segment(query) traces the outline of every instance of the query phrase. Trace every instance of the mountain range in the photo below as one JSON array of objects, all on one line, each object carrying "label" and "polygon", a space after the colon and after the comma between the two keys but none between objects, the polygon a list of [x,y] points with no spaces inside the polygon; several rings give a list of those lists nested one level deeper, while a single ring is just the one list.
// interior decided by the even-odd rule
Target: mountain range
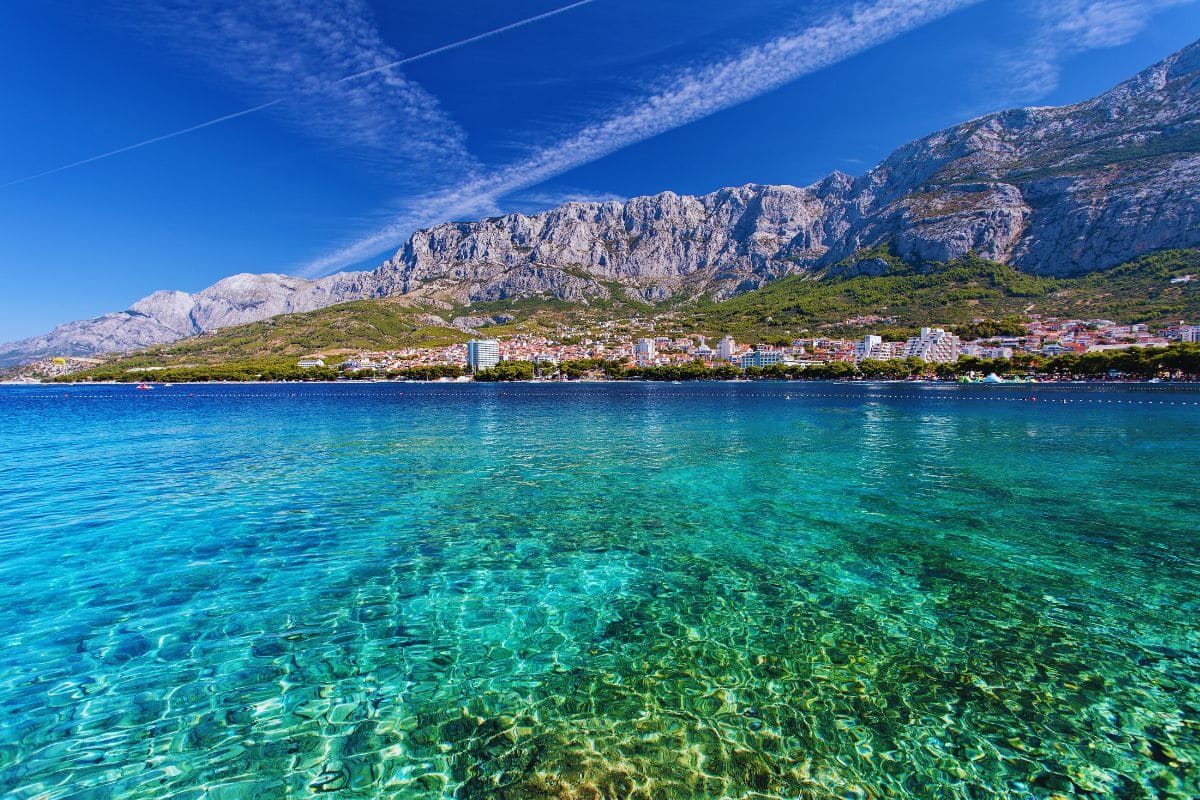
[{"label": "mountain range", "polygon": [[1094,99],[1070,106],[1008,110],[974,119],[904,145],[860,178],[837,172],[808,187],[751,184],[693,197],[668,192],[621,202],[569,203],[536,215],[512,214],[471,222],[450,222],[415,232],[393,257],[371,272],[344,272],[314,281],[273,274],[237,274],[194,294],[162,290],[136,302],[127,310],[61,325],[45,335],[0,345],[0,367],[52,355],[82,356],[133,350],[227,327],[354,300],[402,296],[416,304],[449,309],[481,302],[539,297],[586,304],[621,296],[649,304],[699,297],[723,300],[792,274],[827,275],[831,269],[869,274],[878,264],[854,254],[883,245],[909,263],[947,261],[972,253],[1034,275],[1061,277],[1099,271],[1154,251],[1200,246],[1200,45],[1198,41]]}]

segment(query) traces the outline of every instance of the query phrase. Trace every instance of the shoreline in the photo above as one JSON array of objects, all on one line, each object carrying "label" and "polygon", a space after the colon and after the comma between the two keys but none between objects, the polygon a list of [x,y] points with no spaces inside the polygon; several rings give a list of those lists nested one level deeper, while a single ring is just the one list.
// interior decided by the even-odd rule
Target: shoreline
[{"label": "shoreline", "polygon": [[128,386],[135,389],[140,382],[158,388],[209,386],[319,385],[323,386],[346,385],[362,386],[379,384],[398,385],[412,384],[421,385],[552,385],[641,384],[654,385],[721,384],[769,385],[780,384],[895,385],[1033,387],[1048,385],[1061,386],[1133,386],[1137,385],[1170,386],[1200,386],[1200,381],[1095,379],[1091,380],[1065,380],[1041,379],[1034,381],[1009,381],[990,383],[982,381],[934,380],[893,380],[824,378],[804,379],[731,379],[652,380],[633,378],[627,379],[522,380],[502,381],[377,380],[247,381],[173,381],[169,383],[150,381],[80,381],[74,382],[0,381],[0,386],[20,386],[44,388],[69,387],[97,387]]}]

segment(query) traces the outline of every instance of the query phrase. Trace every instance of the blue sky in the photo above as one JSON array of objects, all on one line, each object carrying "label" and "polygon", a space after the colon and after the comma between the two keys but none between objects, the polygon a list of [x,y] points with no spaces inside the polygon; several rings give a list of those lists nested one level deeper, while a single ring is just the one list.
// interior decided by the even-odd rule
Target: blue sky
[{"label": "blue sky", "polygon": [[[438,3],[290,0],[255,3],[167,0],[7,0],[0,16],[0,341],[40,333],[61,322],[122,309],[157,288],[197,290],[235,272],[281,272],[312,277],[345,268],[372,268],[391,254],[414,227],[505,212],[541,210],[566,200],[621,198],[664,190],[696,194],[746,182],[808,184],[835,170],[861,174],[902,143],[972,116],[1010,106],[1063,104],[1091,97],[1200,36],[1200,3],[1193,0],[867,0],[848,2],[586,0],[568,9],[566,0]],[[77,166],[63,167],[267,103],[261,110]],[[348,79],[349,75],[415,57],[407,63]]]}]

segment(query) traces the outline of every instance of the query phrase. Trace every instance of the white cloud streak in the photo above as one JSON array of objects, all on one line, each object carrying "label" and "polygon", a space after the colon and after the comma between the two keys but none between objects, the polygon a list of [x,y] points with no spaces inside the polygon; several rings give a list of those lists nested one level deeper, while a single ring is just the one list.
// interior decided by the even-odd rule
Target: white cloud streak
[{"label": "white cloud streak", "polygon": [[1033,37],[1026,49],[1004,55],[1001,59],[1000,73],[1007,82],[1004,103],[1017,104],[1037,101],[1054,91],[1059,85],[1062,65],[1066,60],[1089,50],[1119,46],[1128,43],[1144,29],[1153,15],[1170,8],[1189,4],[1195,0],[1034,0],[1030,9],[1035,21]]},{"label": "white cloud streak", "polygon": [[383,41],[366,0],[258,0],[252,3],[228,3],[221,0],[115,0],[122,8],[115,16],[139,40],[175,57],[205,67],[219,82],[248,96],[252,105],[263,105],[308,136],[337,145],[340,151],[403,185],[407,178],[415,187],[418,174],[447,180],[461,179],[480,166],[468,153],[463,130],[441,109],[438,99],[395,69],[372,73],[354,81],[339,83],[339,79],[399,60],[401,56]]},{"label": "white cloud streak", "polygon": [[731,58],[664,77],[660,89],[604,119],[584,126],[574,135],[537,150],[520,161],[460,183],[447,190],[417,199],[393,222],[328,255],[305,264],[298,271],[312,277],[349,266],[398,245],[413,229],[462,216],[494,213],[500,199],[513,192],[542,183],[573,168],[597,160],[620,149],[700,119],[773,90],[799,78],[849,58],[972,4],[980,0],[876,0],[827,17],[824,21],[749,48]]},{"label": "white cloud streak", "polygon": [[[354,143],[382,151],[394,142],[382,142],[376,108],[368,116],[363,113],[375,101],[401,100],[410,102],[392,112],[411,113],[414,103],[421,117],[452,132],[450,142],[443,136],[434,139],[426,149],[449,148],[441,153],[469,164],[456,127],[436,112],[436,100],[392,73],[394,69],[507,33],[595,2],[582,0],[426,51],[398,59],[378,39],[364,9],[351,2],[338,7],[299,2],[276,2],[273,13],[265,16],[243,8],[202,17],[203,7],[188,3],[184,14],[179,6],[159,6],[158,33],[168,32],[189,42],[189,47],[210,57],[215,50],[221,57],[213,61],[224,71],[259,93],[289,87],[288,95],[174,131],[1,184],[3,189],[132,151],[275,107],[295,97],[297,81],[307,99],[303,124],[328,137],[350,135]],[[314,72],[314,65],[287,53],[289,49],[317,55],[328,64],[325,55],[341,48],[348,41],[354,42],[349,59],[341,53],[338,60],[357,66],[374,58],[376,65],[331,79]],[[337,130],[331,131],[319,121],[347,102],[357,106],[354,124],[343,130],[344,115],[338,114]],[[300,34],[299,39],[286,42],[270,33],[279,18],[294,22],[287,29],[289,37]],[[380,86],[348,95],[343,85],[369,78],[382,82]],[[399,98],[380,97],[388,92],[401,94]],[[342,94],[340,98],[330,98],[333,89]],[[314,106],[321,108],[315,119],[312,113]],[[377,63],[380,58],[390,58],[386,63]]]},{"label": "white cloud streak", "polygon": [[382,39],[365,0],[266,0],[254,3],[214,4],[213,0],[197,4],[192,0],[161,0],[159,21],[168,39],[167,46],[181,47],[231,83],[262,99],[288,98],[277,111],[306,134],[333,143],[375,170],[389,175],[400,184],[434,176],[446,180],[461,179],[479,166],[468,152],[462,129],[443,111],[437,98],[396,70],[373,73],[353,82],[339,83],[339,79],[400,58]]}]

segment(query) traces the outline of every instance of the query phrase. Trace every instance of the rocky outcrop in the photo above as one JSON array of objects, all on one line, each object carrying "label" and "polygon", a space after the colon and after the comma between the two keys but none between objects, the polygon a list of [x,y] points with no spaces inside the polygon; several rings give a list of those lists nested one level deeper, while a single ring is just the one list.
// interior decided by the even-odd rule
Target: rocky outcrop
[{"label": "rocky outcrop", "polygon": [[1200,44],[1194,44],[1097,98],[1074,106],[1006,111],[967,122],[904,146],[859,181],[855,190],[867,221],[834,250],[836,258],[849,254],[859,245],[894,239],[900,255],[910,258],[946,258],[971,250],[1036,274],[1065,275],[1104,269],[1150,251],[1200,244]]},{"label": "rocky outcrop", "polygon": [[516,319],[514,314],[501,313],[489,316],[473,315],[467,315],[456,317],[450,322],[451,327],[457,328],[469,333],[474,333],[477,329],[490,326],[506,324]]},{"label": "rocky outcrop", "polygon": [[[0,365],[47,355],[83,355],[133,349],[209,330],[354,299],[402,294],[443,309],[474,302],[543,296],[578,303],[612,299],[614,293],[649,302],[703,294],[723,299],[796,271],[823,271],[857,252],[886,242],[905,260],[947,260],[970,252],[1038,274],[1065,275],[1103,269],[1158,249],[1200,246],[1200,43],[1196,43],[1093,100],[1067,107],[1010,110],[971,120],[903,146],[861,178],[835,173],[812,186],[747,185],[692,197],[669,192],[622,202],[571,203],[534,215],[513,214],[469,223],[447,223],[414,233],[395,255],[372,273],[346,273],[311,282],[279,275],[237,275],[198,293],[156,292],[123,312],[61,326],[45,336],[0,346]],[[864,260],[849,268],[868,274],[882,267]]]},{"label": "rocky outcrop", "polygon": [[512,214],[475,223],[448,223],[415,233],[396,256],[374,273],[383,294],[429,292],[433,286],[462,303],[543,294],[574,302],[610,297],[614,289],[652,303],[683,293],[710,292],[719,298],[756,287],[794,268],[785,251],[824,253],[829,232],[820,229],[827,202],[846,182],[832,179],[816,189],[785,186],[743,186],[696,197],[668,192],[621,203],[570,203],[537,215]]},{"label": "rocky outcrop", "polygon": [[241,274],[232,276],[194,294],[176,291],[159,291],[139,300],[125,311],[61,325],[44,335],[0,346],[0,367],[25,362],[48,356],[83,356],[128,351],[176,340],[219,328],[261,320],[281,314],[312,310],[369,295],[371,283],[366,273],[342,273],[317,281],[313,281],[272,274]]},{"label": "rocky outcrop", "polygon": [[[948,260],[970,252],[1038,274],[1061,275],[1104,269],[1153,250],[1200,245],[1200,42],[1167,59],[1094,100],[1067,107],[1011,110],[981,117],[905,145],[859,179],[837,173],[809,187],[748,185],[694,198],[668,193],[617,203],[572,203],[537,215],[514,214],[473,223],[449,223],[418,232],[374,276],[385,293],[407,293],[437,284],[460,302],[542,293],[577,301],[616,283],[628,294],[653,302],[682,294],[706,293],[721,299],[794,271],[826,268],[862,249],[889,242],[905,260]],[[562,269],[591,284],[571,283],[569,290],[547,277]],[[513,287],[512,273],[525,277]]]}]

